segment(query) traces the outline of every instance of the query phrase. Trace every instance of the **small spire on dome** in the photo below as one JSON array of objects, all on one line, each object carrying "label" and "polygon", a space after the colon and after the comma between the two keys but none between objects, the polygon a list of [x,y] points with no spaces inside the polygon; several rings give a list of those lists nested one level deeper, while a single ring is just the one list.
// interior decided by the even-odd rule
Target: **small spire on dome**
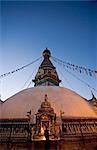
[{"label": "small spire on dome", "polygon": [[47,98],[47,94],[45,94],[45,101],[47,101],[48,97]]},{"label": "small spire on dome", "polygon": [[92,91],[91,90],[92,98],[92,99],[95,98],[95,97]]},{"label": "small spire on dome", "polygon": [[43,52],[44,59],[45,58],[50,58],[51,57],[51,53],[49,49],[47,47]]}]

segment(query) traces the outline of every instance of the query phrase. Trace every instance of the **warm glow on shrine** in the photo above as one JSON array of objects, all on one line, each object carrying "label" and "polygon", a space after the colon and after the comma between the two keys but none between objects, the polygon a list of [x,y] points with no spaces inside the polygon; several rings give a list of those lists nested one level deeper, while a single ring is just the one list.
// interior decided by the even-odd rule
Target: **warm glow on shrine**
[{"label": "warm glow on shrine", "polygon": [[42,140],[46,140],[45,136],[43,136]]},{"label": "warm glow on shrine", "polygon": [[45,128],[41,127],[41,135],[44,135],[44,129]]}]

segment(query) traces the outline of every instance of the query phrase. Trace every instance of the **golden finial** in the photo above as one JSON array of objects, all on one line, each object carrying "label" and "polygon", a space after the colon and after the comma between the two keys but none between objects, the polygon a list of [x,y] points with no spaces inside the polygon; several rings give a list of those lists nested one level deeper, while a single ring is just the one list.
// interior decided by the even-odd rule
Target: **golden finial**
[{"label": "golden finial", "polygon": [[45,94],[45,101],[47,101],[48,97],[47,98],[47,94]]}]

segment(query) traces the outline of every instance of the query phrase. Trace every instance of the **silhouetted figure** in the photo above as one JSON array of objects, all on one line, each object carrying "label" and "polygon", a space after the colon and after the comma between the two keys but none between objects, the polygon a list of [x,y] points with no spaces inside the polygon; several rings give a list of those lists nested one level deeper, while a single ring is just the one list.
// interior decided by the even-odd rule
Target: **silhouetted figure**
[{"label": "silhouetted figure", "polygon": [[46,129],[44,134],[47,141],[49,140],[49,132],[47,128]]},{"label": "silhouetted figure", "polygon": [[47,126],[44,134],[46,139],[45,144],[45,150],[50,150],[50,149],[49,136],[49,132],[47,128]]}]

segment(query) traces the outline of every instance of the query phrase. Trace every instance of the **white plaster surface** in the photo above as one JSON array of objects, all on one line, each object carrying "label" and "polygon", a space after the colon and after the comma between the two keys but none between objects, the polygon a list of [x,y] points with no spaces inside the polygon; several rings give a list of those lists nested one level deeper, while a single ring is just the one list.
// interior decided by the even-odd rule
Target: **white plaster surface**
[{"label": "white plaster surface", "polygon": [[54,108],[54,112],[55,112],[57,116],[60,116],[60,110],[64,112],[64,117],[76,117],[97,118],[97,116],[87,101],[82,97],[76,93],[68,89],[63,87],[53,86],[39,86],[35,87],[23,90],[13,96],[9,98],[2,104],[0,104],[0,117],[1,119],[6,118],[6,119],[15,118],[27,118],[27,113],[30,109],[32,112],[32,118],[34,117],[35,120],[35,115],[40,107],[41,103],[45,100],[44,99],[46,93],[48,97],[48,100],[53,108]]}]

